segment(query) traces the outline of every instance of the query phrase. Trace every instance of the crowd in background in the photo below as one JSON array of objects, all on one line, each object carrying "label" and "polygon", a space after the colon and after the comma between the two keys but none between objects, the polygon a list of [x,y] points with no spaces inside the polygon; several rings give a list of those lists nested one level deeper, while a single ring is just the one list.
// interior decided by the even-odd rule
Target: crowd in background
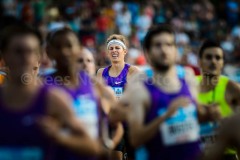
[{"label": "crowd in background", "polygon": [[7,24],[13,23],[14,17],[29,24],[36,26],[42,33],[43,36],[45,37],[49,31],[52,31],[67,25],[78,34],[82,44],[90,50],[94,55],[97,66],[105,66],[110,63],[106,56],[106,39],[110,34],[117,33],[121,34],[127,37],[129,41],[129,50],[127,56],[127,63],[134,64],[140,66],[146,65],[146,61],[143,54],[141,43],[147,31],[151,25],[162,23],[170,23],[174,28],[176,32],[176,41],[179,53],[178,60],[179,64],[190,66],[197,70],[197,58],[198,50],[203,40],[207,38],[221,41],[221,45],[225,52],[226,64],[224,69],[224,73],[234,80],[240,83],[240,69],[238,69],[240,65],[240,1],[236,0],[183,0],[179,1],[171,0],[126,0],[122,1],[116,0],[112,1],[106,0],[59,0],[55,1],[51,0],[1,0],[1,17],[0,27],[2,28]]}]

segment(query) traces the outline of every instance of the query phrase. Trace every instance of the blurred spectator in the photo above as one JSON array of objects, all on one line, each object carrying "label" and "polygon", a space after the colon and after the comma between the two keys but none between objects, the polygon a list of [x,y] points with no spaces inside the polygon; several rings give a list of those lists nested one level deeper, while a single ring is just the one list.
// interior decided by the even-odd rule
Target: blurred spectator
[{"label": "blurred spectator", "polygon": [[97,36],[97,44],[100,45],[104,44],[105,41],[107,37],[107,31],[110,24],[110,18],[105,15],[103,11],[100,11],[99,15],[96,20]]},{"label": "blurred spectator", "polygon": [[136,24],[137,32],[137,36],[140,41],[142,41],[146,34],[152,23],[152,19],[144,12],[144,9],[142,9],[141,14],[137,17]]},{"label": "blurred spectator", "polygon": [[226,10],[227,18],[229,25],[233,26],[237,24],[239,20],[239,2],[236,0],[227,0],[226,3]]},{"label": "blurred spectator", "polygon": [[0,0],[0,7],[1,10],[0,15],[1,19],[0,24],[0,29],[11,24],[19,24],[15,17],[39,29],[44,37],[48,31],[56,30],[63,27],[68,26],[78,34],[82,44],[92,52],[98,66],[104,66],[109,64],[105,51],[105,38],[111,34],[119,32],[129,38],[130,44],[128,56],[128,63],[136,64],[138,59],[140,64],[142,54],[141,43],[147,31],[152,24],[167,23],[171,23],[174,27],[176,31],[176,40],[179,53],[178,59],[180,63],[196,69],[196,57],[197,49],[203,40],[207,38],[216,39],[220,40],[225,53],[226,53],[227,67],[234,68],[238,67],[236,60],[240,60],[240,33],[239,0],[226,0],[222,1],[212,0],[183,0],[179,1],[169,0],[150,0],[146,1],[130,0],[115,0],[111,2],[107,0],[60,0],[56,1],[34,0]]},{"label": "blurred spectator", "polygon": [[116,19],[116,23],[119,31],[120,33],[121,34],[127,37],[129,37],[131,34],[131,14],[127,7],[128,6],[123,6],[123,8],[119,11],[118,11]]},{"label": "blurred spectator", "polygon": [[79,31],[79,35],[81,40],[83,44],[84,45],[85,45],[90,41],[95,44],[96,44],[95,37],[96,30],[94,18],[92,16],[91,10],[90,10],[86,8],[87,9],[82,10],[81,21],[81,30]]}]

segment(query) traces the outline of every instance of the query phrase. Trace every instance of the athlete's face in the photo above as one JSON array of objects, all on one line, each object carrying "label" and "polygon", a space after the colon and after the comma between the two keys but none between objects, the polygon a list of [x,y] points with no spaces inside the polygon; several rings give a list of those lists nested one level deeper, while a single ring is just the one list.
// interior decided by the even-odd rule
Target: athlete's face
[{"label": "athlete's face", "polygon": [[94,74],[95,76],[96,70],[95,64],[94,62],[94,58],[91,52],[86,49],[83,49],[81,53],[81,55],[80,53],[77,60],[78,64],[78,70],[85,70],[88,74],[93,76]]},{"label": "athlete's face", "polygon": [[17,77],[21,76],[26,73],[30,74],[37,72],[38,68],[39,68],[40,64],[41,47],[39,41],[35,36],[31,35],[21,35],[13,37],[5,51],[4,56],[4,60],[6,64],[7,67],[9,67],[10,72],[12,76],[17,76]]},{"label": "athlete's face", "polygon": [[108,56],[111,62],[113,63],[120,62],[124,62],[124,58],[127,52],[127,50],[125,50],[122,46],[115,44],[113,44],[109,46],[107,52],[108,52]]},{"label": "athlete's face", "polygon": [[152,66],[154,68],[159,71],[164,71],[168,70],[168,68],[176,63],[177,51],[174,38],[174,35],[167,33],[161,33],[159,34],[154,36],[152,39],[150,48],[146,56],[147,59]]},{"label": "athlete's face", "polygon": [[220,75],[222,71],[224,65],[223,52],[221,48],[217,47],[212,47],[204,50],[203,53],[202,58],[199,59],[199,65],[203,74],[213,75]]},{"label": "athlete's face", "polygon": [[77,55],[78,55],[81,50],[80,47],[78,38],[72,33],[65,33],[67,34],[56,35],[53,40],[52,45],[49,49],[50,55],[52,55],[53,59],[55,59],[57,63],[58,66],[67,67],[70,65],[74,65],[76,64],[72,62],[76,62]]}]

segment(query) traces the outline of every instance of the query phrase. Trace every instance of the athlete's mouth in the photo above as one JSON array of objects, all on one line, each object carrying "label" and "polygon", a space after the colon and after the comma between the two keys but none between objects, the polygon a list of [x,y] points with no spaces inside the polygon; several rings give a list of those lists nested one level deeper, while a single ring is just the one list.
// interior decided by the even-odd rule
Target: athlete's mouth
[{"label": "athlete's mouth", "polygon": [[119,54],[112,54],[113,59],[114,58],[118,58],[119,56]]}]

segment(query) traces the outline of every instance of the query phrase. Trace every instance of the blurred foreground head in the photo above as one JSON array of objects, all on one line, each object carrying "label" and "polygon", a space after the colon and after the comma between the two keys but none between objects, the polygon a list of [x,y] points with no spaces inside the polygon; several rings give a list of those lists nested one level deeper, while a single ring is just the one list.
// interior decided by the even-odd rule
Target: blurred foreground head
[{"label": "blurred foreground head", "polygon": [[152,67],[158,71],[167,71],[171,66],[175,65],[177,58],[177,49],[175,39],[175,35],[174,31],[171,26],[167,25],[157,25],[159,26],[154,26],[150,28],[144,39],[143,46],[145,55],[148,62]]},{"label": "blurred foreground head", "polygon": [[17,77],[21,76],[26,73],[34,73],[36,69],[37,70],[40,65],[40,60],[42,51],[41,47],[42,43],[42,38],[39,32],[36,30],[28,26],[24,25],[17,25],[13,26],[10,26],[5,28],[1,33],[0,46],[1,56],[3,59],[5,63],[6,67],[8,67],[12,76]]},{"label": "blurred foreground head", "polygon": [[46,51],[49,57],[50,58],[55,60],[56,62],[56,68],[59,69],[65,69],[69,67],[69,66],[76,65],[77,63],[77,58],[82,49],[78,38],[74,31],[68,28],[63,28],[55,31],[50,32],[47,37],[47,44]]}]

